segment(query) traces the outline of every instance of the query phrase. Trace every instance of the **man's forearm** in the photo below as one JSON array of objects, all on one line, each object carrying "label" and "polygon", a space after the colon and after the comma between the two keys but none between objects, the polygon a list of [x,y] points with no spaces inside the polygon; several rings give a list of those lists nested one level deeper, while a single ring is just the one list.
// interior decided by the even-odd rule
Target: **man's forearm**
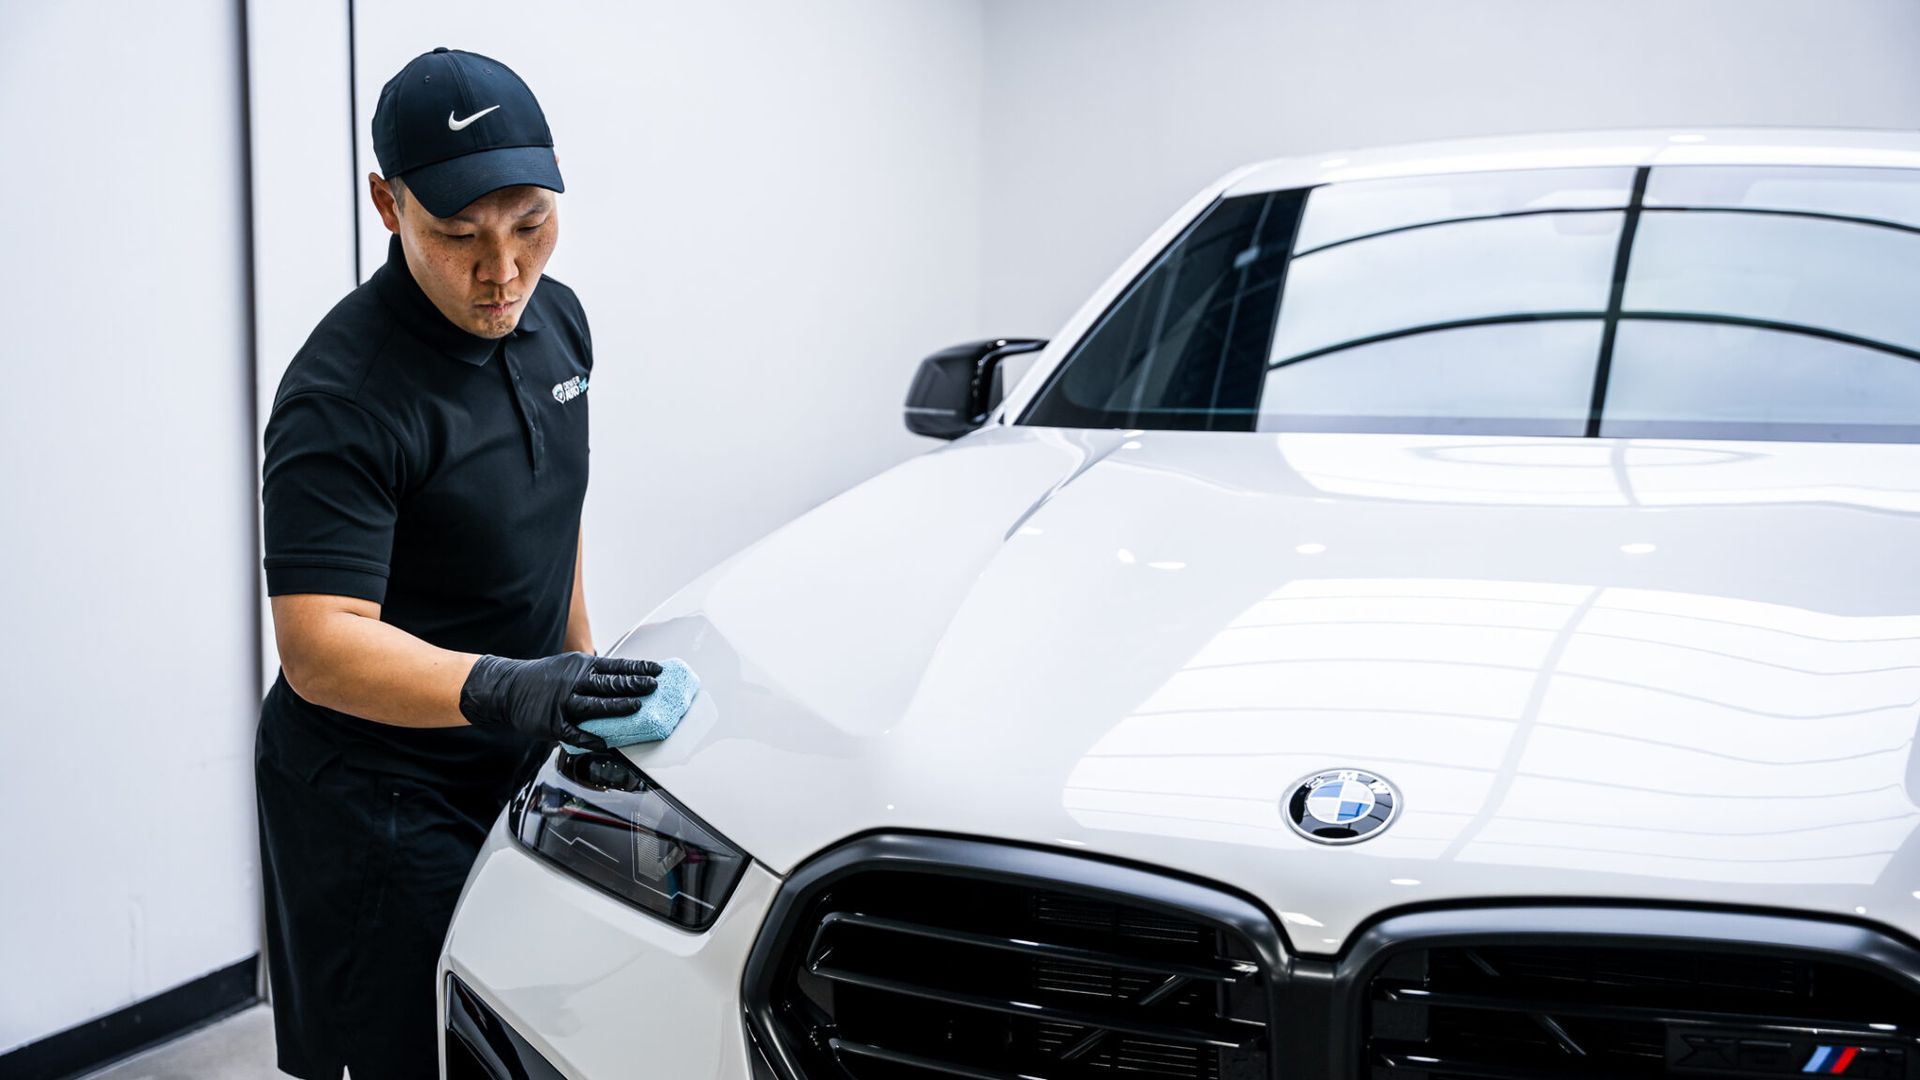
[{"label": "man's forearm", "polygon": [[[282,668],[295,692],[308,701],[365,719],[405,727],[443,727],[465,725],[468,721],[459,709],[460,692],[477,656],[439,648],[375,617],[340,610],[320,611],[283,608],[281,601],[294,598],[274,598],[276,632],[281,639]],[[289,639],[298,640],[297,658],[290,656]]]}]

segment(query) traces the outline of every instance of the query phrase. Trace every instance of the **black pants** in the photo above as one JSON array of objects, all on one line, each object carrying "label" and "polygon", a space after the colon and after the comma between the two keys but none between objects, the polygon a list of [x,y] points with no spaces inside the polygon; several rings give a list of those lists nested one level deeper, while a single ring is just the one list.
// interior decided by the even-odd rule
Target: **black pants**
[{"label": "black pants", "polygon": [[265,730],[256,748],[256,777],[269,966],[279,1069],[305,1080],[339,1080],[344,1065],[355,1080],[431,1080],[437,1076],[441,1022],[434,1009],[437,959],[462,886],[482,841],[520,777],[498,777],[492,783],[453,789],[354,765],[337,755],[304,777],[270,750]]}]

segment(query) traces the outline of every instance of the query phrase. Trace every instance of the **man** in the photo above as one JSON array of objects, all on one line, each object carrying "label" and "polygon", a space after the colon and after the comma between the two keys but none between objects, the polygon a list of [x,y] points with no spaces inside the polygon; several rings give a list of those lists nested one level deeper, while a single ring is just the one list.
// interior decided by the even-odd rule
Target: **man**
[{"label": "man", "polygon": [[285,373],[267,426],[263,475],[265,563],[281,672],[262,704],[256,764],[270,974],[280,1069],[302,1078],[437,1076],[434,967],[458,894],[478,846],[517,785],[557,740],[603,750],[580,721],[635,712],[654,687],[657,663],[596,658],[583,597],[579,518],[588,478],[587,393],[592,357],[587,321],[572,290],[541,273],[558,239],[557,193],[564,191],[547,123],[530,89],[500,62],[442,47],[414,59],[383,88],[372,124],[381,174],[368,175],[369,194],[391,236],[386,264],[326,314]]}]

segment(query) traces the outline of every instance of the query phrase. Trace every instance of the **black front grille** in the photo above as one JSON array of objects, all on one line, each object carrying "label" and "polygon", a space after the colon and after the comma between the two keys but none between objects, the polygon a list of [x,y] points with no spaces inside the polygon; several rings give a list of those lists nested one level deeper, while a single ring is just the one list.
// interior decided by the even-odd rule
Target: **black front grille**
[{"label": "black front grille", "polygon": [[1909,1064],[1920,1065],[1920,997],[1909,984],[1842,961],[1778,953],[1703,948],[1700,942],[1675,942],[1673,947],[1501,944],[1496,937],[1487,943],[1398,951],[1368,984],[1363,1055],[1375,1080],[1449,1080],[1453,1078],[1658,1077],[1673,1075],[1781,1075],[1801,1073],[1825,1048],[1829,1069],[1851,1047],[1846,1075],[1907,1078]]},{"label": "black front grille", "polygon": [[1070,886],[926,869],[880,868],[840,876],[797,912],[767,996],[778,1040],[808,1080],[926,1080],[932,1078],[1087,1080],[1124,1077],[1139,1080],[1265,1080],[1269,1077],[1269,979],[1256,947],[1225,926],[1188,914],[1071,890]]},{"label": "black front grille", "polygon": [[1073,855],[946,837],[880,835],[853,841],[804,864],[783,885],[750,956],[742,990],[756,1059],[777,1080],[1609,1080],[1841,1075],[1876,1080],[1920,1080],[1920,947],[1862,922],[1748,911],[1593,904],[1468,905],[1407,910],[1372,922],[1335,956],[1289,955],[1270,915],[1219,887]]}]

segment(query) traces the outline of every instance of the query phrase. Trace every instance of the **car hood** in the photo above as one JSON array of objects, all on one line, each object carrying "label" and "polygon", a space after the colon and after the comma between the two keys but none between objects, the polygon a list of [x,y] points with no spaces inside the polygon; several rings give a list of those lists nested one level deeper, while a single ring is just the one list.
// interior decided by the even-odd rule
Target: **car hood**
[{"label": "car hood", "polygon": [[[693,711],[670,740],[629,751],[638,764],[708,822],[780,874],[849,835],[886,828],[1018,840],[1164,867],[1227,883],[1269,906],[1300,952],[1334,952],[1369,918],[1398,906],[1468,898],[1633,898],[1822,910],[1920,932],[1919,766],[1913,753],[1920,675],[1920,446],[1386,435],[1070,431],[994,427],[902,465],[814,510],[704,575],[631,632],[619,655],[686,658],[704,682]],[[1291,831],[1282,804],[1304,775],[1335,768],[1372,770],[1398,786],[1402,809],[1389,828],[1356,845],[1322,846]]]}]

